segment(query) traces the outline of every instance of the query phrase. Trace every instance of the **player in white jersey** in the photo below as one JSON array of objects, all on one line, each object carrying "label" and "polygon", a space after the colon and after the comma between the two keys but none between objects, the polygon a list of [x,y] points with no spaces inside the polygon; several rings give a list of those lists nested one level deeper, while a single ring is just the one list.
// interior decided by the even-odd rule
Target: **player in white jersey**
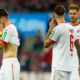
[{"label": "player in white jersey", "polygon": [[[80,34],[80,22],[78,21],[79,13],[79,6],[75,4],[71,4],[69,7],[69,11],[70,23],[68,24],[71,24],[74,28],[75,32],[78,34]],[[78,57],[76,53],[75,52],[73,57],[74,59],[73,58],[74,62],[73,60],[74,65],[72,66],[74,66],[72,76],[71,74],[71,79],[69,80],[80,80],[78,73],[78,69],[79,65]],[[80,52],[79,50],[78,50],[77,51],[79,54]],[[75,50],[76,52],[76,47]],[[78,49],[78,48],[77,47],[77,49]]]},{"label": "player in white jersey", "polygon": [[[54,44],[53,47],[53,55],[52,58],[53,56],[52,61],[52,69],[51,80],[69,80],[72,70],[73,65],[73,61],[74,47],[74,43],[77,38],[76,39],[76,35],[73,34],[75,33],[73,27],[66,23],[62,23],[64,24],[61,24],[55,27],[51,33],[49,39],[46,39],[44,42],[44,46],[47,47],[51,45],[53,43],[54,43]],[[62,16],[64,22],[64,12],[63,13],[60,11],[61,14],[59,14],[61,15],[57,14],[57,10],[58,11],[64,7],[58,6],[57,6],[55,11],[56,15],[55,13],[56,16],[55,19],[56,17],[61,18]],[[63,12],[64,10],[65,9],[62,10]],[[54,42],[56,42],[55,44]]]},{"label": "player in white jersey", "polygon": [[[78,56],[76,53],[77,51],[75,47],[75,52],[73,56],[73,64],[74,68],[73,66],[73,72],[72,72],[70,80],[80,80],[80,78],[78,72],[79,63]],[[78,35],[80,31],[80,24],[79,24],[75,26],[74,25],[74,30],[76,33],[76,35]]]},{"label": "player in white jersey", "polygon": [[0,40],[0,48],[3,49],[3,57],[2,64],[0,72],[0,80],[20,80],[19,77],[20,69],[20,65],[17,58],[17,53],[18,47],[20,44],[18,36],[18,33],[15,26],[12,24],[11,25],[8,19],[8,14],[6,10],[4,9],[0,9],[0,23],[3,27],[4,28],[2,32],[2,36]]}]

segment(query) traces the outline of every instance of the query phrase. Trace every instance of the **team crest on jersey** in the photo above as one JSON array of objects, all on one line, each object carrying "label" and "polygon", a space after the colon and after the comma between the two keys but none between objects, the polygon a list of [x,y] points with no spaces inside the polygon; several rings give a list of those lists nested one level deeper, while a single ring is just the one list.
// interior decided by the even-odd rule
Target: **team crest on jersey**
[{"label": "team crest on jersey", "polygon": [[69,29],[70,33],[73,33],[75,31],[73,29]]}]

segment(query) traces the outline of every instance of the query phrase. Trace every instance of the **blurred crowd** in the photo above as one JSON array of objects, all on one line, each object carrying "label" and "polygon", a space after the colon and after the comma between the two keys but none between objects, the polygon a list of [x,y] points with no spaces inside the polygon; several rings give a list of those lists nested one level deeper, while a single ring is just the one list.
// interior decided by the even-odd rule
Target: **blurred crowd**
[{"label": "blurred crowd", "polygon": [[29,12],[42,11],[50,11],[54,9],[55,5],[60,4],[66,5],[65,6],[67,9],[68,5],[74,1],[74,2],[80,5],[80,4],[79,4],[80,0],[0,0],[0,8],[4,8],[3,7],[7,9],[8,11],[13,12]]},{"label": "blurred crowd", "polygon": [[43,39],[41,35],[40,31],[38,31],[35,36],[28,36],[24,38],[25,39],[21,41],[24,41],[20,43],[23,43],[21,50],[21,52],[19,48],[19,53],[20,53],[18,57],[21,65],[21,70],[24,71],[36,71],[34,72],[45,71],[43,72],[47,71],[51,71],[51,67],[52,53],[52,48],[44,49],[43,46]]}]

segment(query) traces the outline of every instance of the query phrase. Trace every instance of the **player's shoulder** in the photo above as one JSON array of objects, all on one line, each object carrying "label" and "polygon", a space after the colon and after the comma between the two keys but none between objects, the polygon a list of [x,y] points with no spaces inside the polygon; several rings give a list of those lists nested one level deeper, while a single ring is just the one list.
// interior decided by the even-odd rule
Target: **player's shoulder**
[{"label": "player's shoulder", "polygon": [[14,24],[10,24],[9,27],[12,28],[16,28]]},{"label": "player's shoulder", "polygon": [[16,28],[14,24],[10,24],[5,28],[11,30],[16,30]]},{"label": "player's shoulder", "polygon": [[62,29],[66,27],[70,26],[70,24],[66,22],[62,23],[61,23],[55,27],[58,28]]},{"label": "player's shoulder", "polygon": [[17,32],[17,30],[14,24],[9,24],[9,25],[5,27],[3,31],[9,32],[14,33],[12,32]]}]

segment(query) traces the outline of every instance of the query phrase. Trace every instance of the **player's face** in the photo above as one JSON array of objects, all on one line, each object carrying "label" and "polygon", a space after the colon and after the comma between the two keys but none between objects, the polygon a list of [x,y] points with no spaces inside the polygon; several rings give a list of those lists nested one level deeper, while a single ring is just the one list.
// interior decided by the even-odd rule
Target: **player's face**
[{"label": "player's face", "polygon": [[75,8],[74,10],[69,10],[69,15],[71,23],[72,22],[76,22],[78,20],[79,14],[79,10],[78,12]]}]

